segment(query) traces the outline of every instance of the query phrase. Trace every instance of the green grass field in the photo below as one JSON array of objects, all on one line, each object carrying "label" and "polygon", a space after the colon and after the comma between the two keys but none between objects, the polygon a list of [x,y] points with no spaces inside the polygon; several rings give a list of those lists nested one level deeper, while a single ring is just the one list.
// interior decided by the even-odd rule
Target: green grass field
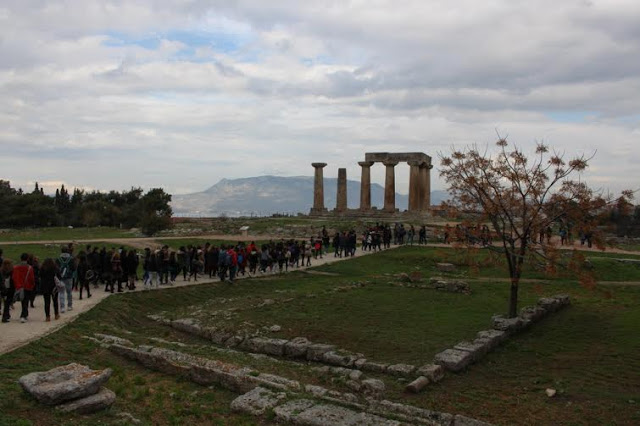
[{"label": "green grass field", "polygon": [[[149,371],[81,338],[96,332],[119,335],[140,344],[162,345],[148,339],[154,337],[190,344],[181,351],[245,365],[309,383],[335,387],[309,370],[306,364],[280,363],[217,352],[205,341],[148,320],[147,314],[163,312],[168,318],[191,317],[233,330],[253,329],[279,324],[283,330],[269,335],[284,337],[304,336],[315,342],[332,343],[343,349],[364,353],[367,358],[383,362],[429,363],[434,354],[489,327],[491,314],[506,312],[508,289],[500,259],[486,261],[480,253],[472,264],[462,254],[444,249],[406,248],[315,268],[324,275],[297,272],[238,281],[235,285],[218,283],[164,290],[159,292],[123,294],[108,299],[61,330],[0,358],[0,424],[118,424],[117,411],[126,411],[150,424],[260,424],[266,421],[229,412],[229,403],[236,395],[225,390],[202,387],[171,376]],[[573,276],[546,277],[530,271],[526,277],[540,279],[520,284],[520,307],[534,303],[539,297],[560,293],[571,294],[573,304],[510,340],[463,373],[447,375],[445,379],[417,396],[403,393],[404,384],[385,376],[388,399],[436,410],[463,414],[497,424],[639,424],[640,412],[640,337],[636,331],[640,320],[640,285],[602,285],[590,290],[581,286]],[[115,372],[108,385],[119,396],[112,410],[89,417],[64,415],[38,405],[17,386],[17,377],[32,371],[45,370],[74,360],[97,368],[112,367]],[[470,279],[471,295],[444,293],[429,289],[398,287],[396,274],[419,271],[425,281],[438,274],[435,263],[445,261],[457,263],[457,271],[448,276]],[[605,254],[592,261],[594,272],[601,280],[638,282],[638,267],[617,262]],[[555,388],[559,395],[549,399],[544,392],[546,388]],[[262,304],[265,299],[273,300],[273,304]]]},{"label": "green grass field", "polygon": [[60,227],[50,227],[48,228],[31,228],[16,230],[7,230],[0,233],[0,244],[3,242],[29,241],[69,241],[85,239],[124,238],[132,238],[137,236],[136,232],[127,229],[123,229],[104,227],[74,228]]}]

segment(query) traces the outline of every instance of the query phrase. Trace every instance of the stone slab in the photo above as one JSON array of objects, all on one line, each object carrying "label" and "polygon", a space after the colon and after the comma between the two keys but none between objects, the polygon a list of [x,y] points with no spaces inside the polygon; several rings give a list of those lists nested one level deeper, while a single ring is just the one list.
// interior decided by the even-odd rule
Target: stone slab
[{"label": "stone slab", "polygon": [[394,364],[388,366],[386,372],[393,375],[404,377],[409,376],[415,372],[416,368],[415,366],[407,364]]},{"label": "stone slab", "polygon": [[323,355],[328,352],[335,350],[337,348],[333,345],[317,343],[308,346],[307,351],[307,359],[310,361],[316,361],[323,362]]},{"label": "stone slab", "polygon": [[34,372],[21,377],[18,381],[22,388],[40,402],[49,405],[55,405],[67,401],[85,397],[91,395],[96,394],[112,375],[113,371],[108,368],[104,370],[93,370],[86,366],[74,363],[55,368],[45,372]]},{"label": "stone slab", "polygon": [[116,394],[110,390],[104,387],[100,389],[98,393],[71,401],[58,406],[56,408],[61,411],[66,412],[74,412],[80,414],[89,414],[109,408],[116,401]]},{"label": "stone slab", "polygon": [[274,407],[283,401],[286,397],[286,393],[277,393],[261,387],[257,387],[231,401],[231,408],[233,411],[249,413],[256,416],[264,414],[269,409]]},{"label": "stone slab", "polygon": [[452,349],[448,349],[435,355],[434,363],[442,365],[446,369],[450,371],[457,372],[462,370],[468,366],[473,360],[473,355],[469,352]]},{"label": "stone slab", "polygon": [[441,365],[433,364],[428,364],[419,368],[416,372],[419,375],[427,377],[431,382],[436,383],[443,379],[445,374],[445,370]]}]

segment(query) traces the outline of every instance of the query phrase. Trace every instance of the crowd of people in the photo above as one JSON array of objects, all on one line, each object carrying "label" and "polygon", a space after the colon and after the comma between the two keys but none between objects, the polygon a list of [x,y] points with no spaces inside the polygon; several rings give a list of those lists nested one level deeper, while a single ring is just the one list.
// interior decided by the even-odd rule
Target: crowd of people
[{"label": "crowd of people", "polygon": [[[331,240],[325,227],[318,235],[307,240],[288,240],[272,241],[258,245],[254,242],[216,245],[209,244],[181,246],[175,250],[166,245],[154,250],[147,248],[141,253],[137,249],[96,247],[89,245],[80,250],[73,244],[63,245],[57,258],[47,258],[42,261],[32,254],[23,253],[17,263],[3,257],[3,253],[0,248],[0,312],[3,322],[10,322],[12,310],[20,311],[20,322],[27,322],[30,309],[34,309],[36,296],[42,296],[46,321],[57,320],[61,314],[73,310],[74,296],[90,298],[96,289],[103,287],[106,292],[135,291],[140,281],[144,290],[165,285],[173,285],[180,277],[185,281],[216,277],[221,281],[233,283],[237,276],[287,272],[294,268],[311,266],[313,259],[321,258],[329,253]],[[336,233],[333,239],[335,247],[334,256],[355,256],[356,236],[354,231]]]}]

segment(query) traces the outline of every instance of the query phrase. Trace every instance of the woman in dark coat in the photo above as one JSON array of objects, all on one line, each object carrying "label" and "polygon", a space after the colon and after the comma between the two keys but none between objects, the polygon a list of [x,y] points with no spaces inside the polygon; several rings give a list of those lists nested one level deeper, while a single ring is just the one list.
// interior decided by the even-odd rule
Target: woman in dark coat
[{"label": "woman in dark coat", "polygon": [[10,311],[14,296],[15,288],[12,277],[13,273],[13,265],[12,261],[5,258],[0,266],[0,280],[2,280],[2,293],[0,296],[0,303],[3,303],[2,322],[6,323],[10,321]]},{"label": "woman in dark coat", "polygon": [[89,281],[87,274],[89,272],[90,268],[87,256],[85,252],[81,251],[78,255],[77,278],[78,283],[79,287],[79,299],[82,300],[83,289],[86,289],[87,299],[91,297]]},{"label": "woman in dark coat", "polygon": [[41,290],[44,300],[44,308],[46,317],[46,321],[50,321],[50,303],[53,302],[54,311],[56,320],[59,319],[59,314],[58,293],[56,288],[55,277],[59,272],[56,262],[51,258],[46,258],[43,262],[40,268],[40,280]]}]

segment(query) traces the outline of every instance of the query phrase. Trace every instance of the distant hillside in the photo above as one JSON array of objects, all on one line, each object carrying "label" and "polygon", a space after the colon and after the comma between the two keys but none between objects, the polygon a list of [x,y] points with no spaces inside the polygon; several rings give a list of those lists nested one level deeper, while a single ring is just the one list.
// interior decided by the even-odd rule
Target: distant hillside
[{"label": "distant hillside", "polygon": [[[279,213],[295,214],[300,213],[308,213],[313,203],[313,177],[300,176],[295,177],[260,176],[240,179],[223,179],[203,192],[172,196],[172,208],[175,216],[216,216],[225,215],[230,217],[245,216],[264,216]],[[330,210],[336,206],[337,178],[324,178],[325,206]],[[348,208],[359,208],[360,192],[360,181],[347,180]],[[384,190],[380,184],[371,184],[372,205],[382,208],[383,204]],[[396,206],[402,210],[406,209],[408,204],[408,195],[396,194]],[[438,204],[447,194],[443,191],[433,191],[432,196],[432,204]]]}]

